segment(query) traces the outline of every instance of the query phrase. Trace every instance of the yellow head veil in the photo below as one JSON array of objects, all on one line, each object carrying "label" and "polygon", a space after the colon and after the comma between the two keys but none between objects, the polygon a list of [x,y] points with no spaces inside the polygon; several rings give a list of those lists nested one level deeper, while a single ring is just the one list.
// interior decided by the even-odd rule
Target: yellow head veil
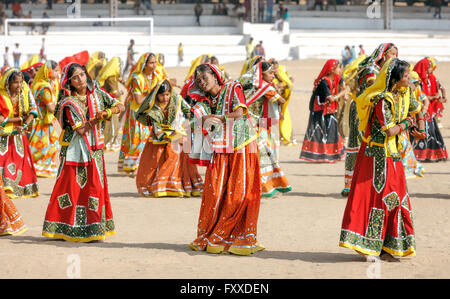
[{"label": "yellow head veil", "polygon": [[26,69],[39,62],[39,55],[37,54],[35,54],[27,61],[21,65],[20,69],[21,71]]},{"label": "yellow head veil", "polygon": [[367,127],[369,120],[371,109],[376,100],[385,96],[388,91],[388,86],[390,78],[391,72],[398,58],[392,58],[384,64],[382,68],[376,78],[375,82],[371,86],[367,87],[363,93],[356,98],[357,110],[359,121],[359,130],[364,132]]},{"label": "yellow head veil", "polygon": [[121,72],[121,67],[120,58],[116,56],[116,57],[111,58],[106,64],[100,71],[98,75],[97,80],[99,82],[100,86],[103,86],[105,82],[109,77],[114,76],[119,79]]}]

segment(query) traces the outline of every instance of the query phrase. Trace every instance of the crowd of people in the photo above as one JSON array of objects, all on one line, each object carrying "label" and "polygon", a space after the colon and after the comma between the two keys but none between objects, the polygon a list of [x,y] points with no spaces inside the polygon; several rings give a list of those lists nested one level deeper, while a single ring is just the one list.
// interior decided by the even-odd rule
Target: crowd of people
[{"label": "crowd of people", "polygon": [[[124,70],[119,57],[108,57],[101,51],[90,54],[85,51],[65,58],[59,62],[34,60],[23,69],[4,65],[0,79],[0,204],[0,234],[18,234],[26,230],[26,225],[10,198],[39,196],[38,177],[52,177],[56,180],[43,221],[42,236],[77,242],[101,241],[116,233],[105,168],[104,150],[118,151],[117,170],[136,179],[136,193],[144,197],[202,197],[196,234],[188,247],[196,251],[250,255],[265,248],[257,239],[257,225],[261,199],[293,190],[279,163],[279,146],[296,146],[288,106],[292,97],[294,80],[284,65],[260,52],[250,51],[239,76],[232,78],[214,55],[205,53],[194,59],[179,92],[177,83],[166,71],[164,54],[145,52],[135,61],[132,40],[128,48],[127,65]],[[356,251],[367,259],[378,256],[387,261],[398,261],[394,256],[413,256],[416,251],[411,204],[405,179],[424,176],[423,162],[447,160],[448,155],[437,121],[442,115],[447,93],[434,74],[437,64],[436,59],[425,57],[413,65],[397,57],[402,53],[393,43],[382,43],[368,56],[363,52],[345,66],[337,59],[328,59],[314,81],[309,106],[309,121],[298,158],[314,163],[345,161],[344,188],[342,195],[348,197],[342,223],[339,245]],[[198,167],[206,167],[204,179],[199,173]]]}]

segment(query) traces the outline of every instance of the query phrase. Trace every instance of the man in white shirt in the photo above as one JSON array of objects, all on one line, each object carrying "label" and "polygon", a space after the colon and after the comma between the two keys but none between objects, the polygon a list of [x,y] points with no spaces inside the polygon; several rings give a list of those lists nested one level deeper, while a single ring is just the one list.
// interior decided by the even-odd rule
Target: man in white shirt
[{"label": "man in white shirt", "polygon": [[13,54],[14,63],[14,67],[18,69],[20,69],[20,59],[21,53],[19,48],[19,44],[17,42],[15,45],[15,48],[12,54]]}]

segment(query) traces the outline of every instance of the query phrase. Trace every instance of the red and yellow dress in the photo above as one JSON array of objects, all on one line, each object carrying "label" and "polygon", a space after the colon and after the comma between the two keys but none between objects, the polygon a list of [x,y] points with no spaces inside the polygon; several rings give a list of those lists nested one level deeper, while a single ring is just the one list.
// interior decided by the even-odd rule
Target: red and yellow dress
[{"label": "red and yellow dress", "polygon": [[149,57],[150,57],[150,53],[145,53],[140,58],[129,78],[127,82],[128,96],[126,100],[126,108],[121,147],[119,155],[118,167],[118,171],[121,172],[133,173],[138,168],[141,154],[150,135],[150,128],[136,121],[136,112],[139,108],[139,106],[136,102],[133,95],[137,95],[146,96],[152,92],[158,81],[165,78],[163,74],[158,73],[156,69],[149,78],[142,73]]},{"label": "red and yellow dress", "polygon": [[[16,124],[10,123],[0,125],[0,174],[2,178],[5,191],[10,198],[25,197],[34,197],[39,196],[37,178],[28,139],[25,133],[19,135],[15,129]],[[18,101],[14,103],[11,99],[6,85],[9,77],[14,72],[19,72],[18,70],[10,68],[0,79],[0,104],[1,114],[5,117],[11,118],[24,117],[29,114],[33,114],[37,118],[37,110],[33,95],[27,84],[23,82]]]},{"label": "red and yellow dress", "polygon": [[196,165],[188,163],[189,157],[189,150],[184,147],[184,142],[187,135],[182,125],[190,113],[190,106],[185,102],[183,98],[171,90],[171,95],[167,115],[164,113],[156,103],[157,93],[161,85],[166,80],[161,80],[153,91],[151,96],[144,101],[137,113],[137,120],[145,125],[150,125],[152,130],[151,134],[143,150],[141,160],[136,177],[136,183],[139,194],[151,197],[162,197],[169,196],[182,197],[201,196],[203,189],[203,182]]},{"label": "red and yellow dress", "polygon": [[0,182],[0,235],[18,235],[24,232],[28,229],[23,219],[12,201],[7,195],[4,189],[3,184],[1,179]]},{"label": "red and yellow dress", "polygon": [[48,110],[47,105],[52,104],[56,105],[56,101],[58,94],[58,83],[50,77],[51,70],[50,62],[46,62],[38,71],[33,81],[32,90],[38,109],[39,115],[34,124],[30,137],[30,147],[34,160],[34,164],[37,176],[46,177],[56,177],[58,168],[58,154],[60,147],[58,140],[59,136],[55,128],[57,121],[53,114]]},{"label": "red and yellow dress", "polygon": [[410,199],[408,194],[404,170],[401,159],[402,134],[390,137],[386,135],[385,131],[396,125],[408,116],[420,112],[420,105],[407,91],[399,95],[398,101],[394,98],[393,94],[386,90],[386,78],[392,69],[396,59],[392,59],[385,63],[373,86],[368,87],[365,92],[357,98],[358,112],[360,123],[360,129],[365,132],[356,161],[354,173],[349,195],[342,222],[339,246],[349,248],[370,255],[379,255],[383,250],[391,254],[401,256],[410,256],[415,255],[415,239],[412,218],[412,211]]},{"label": "red and yellow dress", "polygon": [[259,168],[259,156],[256,139],[256,133],[248,118],[245,97],[241,85],[236,82],[223,83],[224,75],[218,67],[208,64],[217,75],[222,86],[217,99],[210,98],[206,101],[200,101],[195,109],[202,107],[205,115],[212,114],[224,116],[240,107],[244,108],[244,117],[234,120],[229,120],[221,126],[217,125],[208,130],[207,138],[209,138],[213,155],[205,175],[204,190],[202,198],[198,223],[197,238],[188,246],[194,250],[205,250],[211,253],[228,252],[241,255],[249,255],[265,248],[257,242],[257,224],[259,212],[261,193],[261,180]]},{"label": "red and yellow dress", "polygon": [[[103,138],[104,121],[100,122],[82,136],[75,130],[88,120],[93,118],[99,112],[105,109],[113,107],[120,103],[100,88],[97,82],[92,82],[89,77],[86,100],[87,104],[84,99],[68,94],[59,101],[56,110],[56,114],[63,130],[60,141],[61,146],[60,163],[57,179],[50,198],[44,221],[42,235],[48,237],[63,239],[67,241],[82,242],[89,242],[95,240],[104,240],[107,236],[115,235],[115,228],[108,189],[103,152],[104,145]],[[64,72],[69,68],[70,64],[62,71]],[[61,84],[68,91],[67,85]]]}]

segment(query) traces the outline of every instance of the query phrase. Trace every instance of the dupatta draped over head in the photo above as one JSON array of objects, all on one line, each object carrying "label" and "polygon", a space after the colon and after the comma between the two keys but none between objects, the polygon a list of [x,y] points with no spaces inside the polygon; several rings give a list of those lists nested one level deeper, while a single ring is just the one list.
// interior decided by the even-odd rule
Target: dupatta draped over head
[{"label": "dupatta draped over head", "polygon": [[[0,79],[0,112],[3,117],[14,117],[14,108],[9,93],[9,81],[12,75],[16,73],[21,73],[19,69],[13,68],[9,68],[5,73]],[[19,117],[32,113],[37,117],[37,108],[35,104],[29,87],[25,81],[22,81],[22,85],[19,98]],[[14,123],[8,123],[0,129],[0,135],[9,135],[13,133]]]},{"label": "dupatta draped over head", "polygon": [[[399,62],[399,58],[392,58],[384,64],[373,85],[369,86],[356,100],[358,117],[360,122],[359,129],[364,132],[368,127],[373,108],[380,100],[384,100],[388,102],[391,110],[392,120],[390,124],[383,128],[384,132],[408,117],[408,114],[414,114],[421,110],[420,103],[415,111],[410,111],[410,106],[411,100],[415,100],[411,96],[411,90],[409,86],[400,89],[400,95],[398,98],[398,103],[395,102],[393,93],[388,90],[392,71]],[[396,136],[386,136],[384,144],[376,144],[375,142],[371,142],[376,146],[384,147],[385,153],[387,157],[398,156],[401,148],[401,139],[399,134],[399,138]],[[368,143],[370,142],[370,135],[365,134],[364,141]],[[405,70],[409,72],[409,69]]]},{"label": "dupatta draped over head", "polygon": [[[179,95],[173,91],[173,87],[168,79],[164,79],[159,81],[153,91],[147,96],[137,112],[136,119],[141,123],[145,125],[151,125],[152,128],[155,134],[156,139],[150,137],[149,141],[155,144],[161,144],[168,143],[174,140],[175,137],[185,136],[187,135],[182,125],[186,119],[181,108],[188,106],[188,105],[184,103],[184,99]],[[166,125],[162,120],[164,117],[163,112],[156,106],[158,91],[163,83],[167,81],[170,86],[170,94],[169,111]]]},{"label": "dupatta draped over head", "polygon": [[324,114],[328,114],[328,113],[333,111],[337,111],[337,105],[338,105],[337,101],[333,102],[326,102],[321,105],[320,110],[317,104],[315,92],[321,81],[324,80],[328,85],[330,91],[332,95],[337,94],[341,77],[340,75],[335,75],[332,81],[326,76],[332,71],[336,68],[340,61],[333,59],[327,60],[320,73],[314,81],[314,85],[310,102],[310,111],[322,110]]},{"label": "dupatta draped over head", "polygon": [[[36,92],[44,88],[48,89],[52,93],[53,102],[56,106],[57,98],[53,95],[57,95],[59,91],[58,87],[58,83],[59,82],[55,81],[56,88],[51,86],[51,81],[56,79],[51,78],[52,67],[51,66],[51,61],[48,61],[44,64],[43,64],[36,74],[31,87],[33,93],[36,97]],[[48,109],[44,109],[43,115],[40,116],[46,124],[50,124],[54,118],[53,113],[49,113]]]}]

